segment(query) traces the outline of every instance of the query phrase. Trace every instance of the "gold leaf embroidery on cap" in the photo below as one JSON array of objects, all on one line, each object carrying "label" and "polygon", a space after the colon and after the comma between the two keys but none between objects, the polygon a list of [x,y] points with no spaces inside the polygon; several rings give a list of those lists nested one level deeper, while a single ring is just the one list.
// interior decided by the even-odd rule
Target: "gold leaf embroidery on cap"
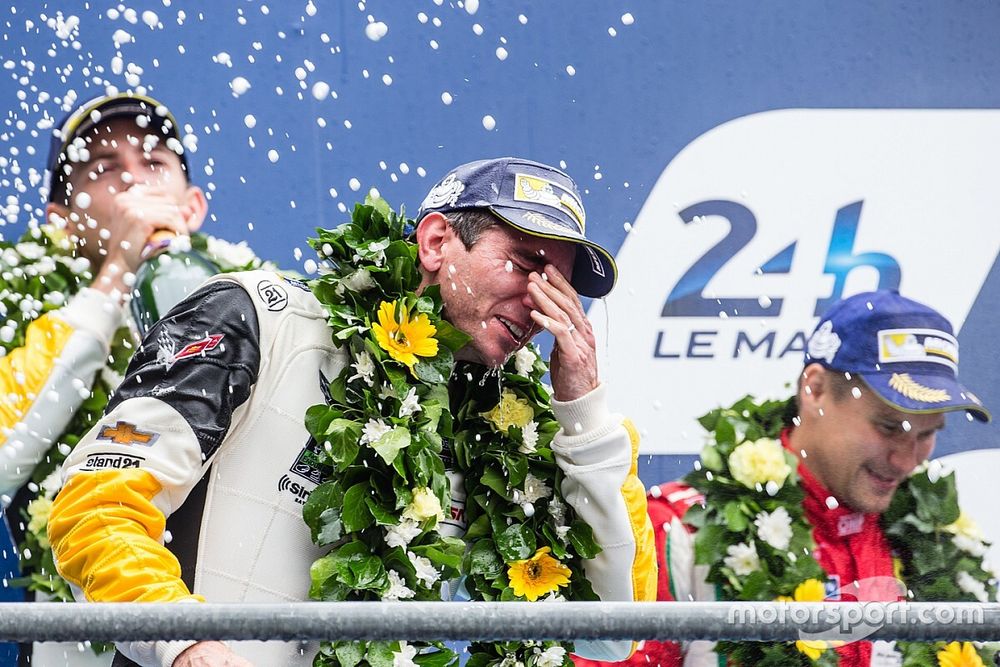
[{"label": "gold leaf embroidery on cap", "polygon": [[913,400],[928,403],[939,403],[951,400],[951,398],[947,391],[943,389],[935,389],[921,385],[906,373],[900,374],[894,373],[889,380],[889,386],[902,395]]}]

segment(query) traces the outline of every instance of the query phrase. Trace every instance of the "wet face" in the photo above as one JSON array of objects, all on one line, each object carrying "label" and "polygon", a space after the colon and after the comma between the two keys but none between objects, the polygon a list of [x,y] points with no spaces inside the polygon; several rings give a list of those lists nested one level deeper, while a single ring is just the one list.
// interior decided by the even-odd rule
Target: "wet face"
[{"label": "wet face", "polygon": [[944,414],[907,414],[893,408],[883,401],[862,382],[858,382],[855,391],[845,386],[840,393],[832,390],[833,373],[814,363],[805,369],[799,396],[801,424],[792,431],[791,445],[795,452],[806,451],[805,465],[841,504],[866,513],[880,513],[886,511],[898,486],[921,463],[929,457],[934,447],[937,433],[945,426]]},{"label": "wet face", "polygon": [[542,273],[545,264],[553,264],[566,278],[570,278],[576,250],[571,243],[535,237],[521,233],[502,222],[488,228],[468,250],[442,215],[432,214],[424,218],[418,231],[422,266],[425,272],[424,284],[440,284],[445,316],[451,324],[472,336],[472,342],[457,354],[458,358],[493,366],[502,365],[507,358],[541,330],[532,320],[530,312],[537,309],[528,292],[528,277],[533,272]]},{"label": "wet face", "polygon": [[137,185],[151,185],[163,189],[171,200],[175,200],[178,206],[187,206],[189,186],[179,155],[165,145],[165,139],[145,144],[146,138],[154,130],[138,128],[133,118],[122,117],[99,123],[85,138],[89,156],[86,161],[73,163],[68,182],[72,187],[68,206],[53,206],[60,215],[68,220],[67,230],[83,242],[79,244],[80,252],[98,266],[103,258],[97,252],[106,242],[114,216],[115,197]]}]

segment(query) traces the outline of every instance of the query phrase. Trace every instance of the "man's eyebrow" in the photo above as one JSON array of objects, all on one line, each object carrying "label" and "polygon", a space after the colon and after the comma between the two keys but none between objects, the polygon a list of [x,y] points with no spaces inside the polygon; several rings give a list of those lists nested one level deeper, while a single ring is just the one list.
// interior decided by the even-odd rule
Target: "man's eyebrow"
[{"label": "man's eyebrow", "polygon": [[512,252],[516,259],[525,264],[534,267],[542,267],[546,262],[545,257],[537,252],[529,252],[519,247],[515,247]]}]

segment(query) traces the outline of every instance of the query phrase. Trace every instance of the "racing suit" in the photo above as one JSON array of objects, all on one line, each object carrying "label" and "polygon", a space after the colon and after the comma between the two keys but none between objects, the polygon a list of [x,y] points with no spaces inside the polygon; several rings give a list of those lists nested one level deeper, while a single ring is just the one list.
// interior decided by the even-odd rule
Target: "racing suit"
[{"label": "racing suit", "polygon": [[[826,500],[832,496],[801,462],[798,471],[805,494],[804,505],[806,519],[810,523],[817,546],[814,556],[827,574],[826,591],[828,601],[897,601],[895,586],[884,586],[894,578],[893,557],[880,525],[878,514],[861,514],[840,505],[830,510]],[[659,565],[657,599],[661,601],[690,600],[709,601],[719,599],[715,587],[706,582],[709,566],[694,564],[694,530],[683,522],[687,510],[705,499],[697,490],[678,482],[662,484],[648,499],[650,516],[656,533],[657,560]],[[660,666],[715,667],[724,663],[714,651],[714,642],[696,641],[682,643],[647,641],[626,663],[638,667]],[[900,664],[887,644],[857,641],[836,648],[842,667],[886,667]],[[599,662],[577,659],[576,667],[597,667]],[[782,444],[788,449],[790,429],[781,434]]]},{"label": "racing suit", "polygon": [[[324,401],[324,389],[347,365],[346,353],[334,346],[324,309],[303,284],[266,271],[217,276],[155,325],[132,360],[127,376],[109,405],[105,416],[72,452],[64,467],[66,482],[52,509],[49,531],[60,573],[73,585],[78,599],[96,601],[279,602],[307,600],[310,564],[323,553],[312,542],[300,509],[321,475],[310,463],[312,442],[303,422],[307,407]],[[586,564],[588,577],[603,600],[653,600],[655,581],[651,525],[646,514],[644,489],[636,476],[637,435],[630,425],[605,410],[603,387],[575,401],[552,404],[560,423],[575,425],[557,435],[552,447],[566,476],[562,487],[567,500],[592,527],[603,552]],[[238,642],[232,648],[258,665],[309,665],[317,647],[309,644]],[[119,651],[141,666],[167,666],[193,641],[120,643]],[[613,660],[628,657],[632,642],[592,642],[592,657]]]}]

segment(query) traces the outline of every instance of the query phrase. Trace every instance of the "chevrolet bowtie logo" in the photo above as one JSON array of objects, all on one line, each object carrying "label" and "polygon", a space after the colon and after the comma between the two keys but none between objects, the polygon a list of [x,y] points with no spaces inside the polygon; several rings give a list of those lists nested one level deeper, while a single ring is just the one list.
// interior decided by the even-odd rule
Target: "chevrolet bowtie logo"
[{"label": "chevrolet bowtie logo", "polygon": [[136,444],[147,446],[152,446],[159,437],[159,434],[154,432],[144,432],[137,429],[135,425],[127,422],[119,421],[113,426],[103,426],[97,437],[98,440],[107,440],[117,444],[131,445]]}]

